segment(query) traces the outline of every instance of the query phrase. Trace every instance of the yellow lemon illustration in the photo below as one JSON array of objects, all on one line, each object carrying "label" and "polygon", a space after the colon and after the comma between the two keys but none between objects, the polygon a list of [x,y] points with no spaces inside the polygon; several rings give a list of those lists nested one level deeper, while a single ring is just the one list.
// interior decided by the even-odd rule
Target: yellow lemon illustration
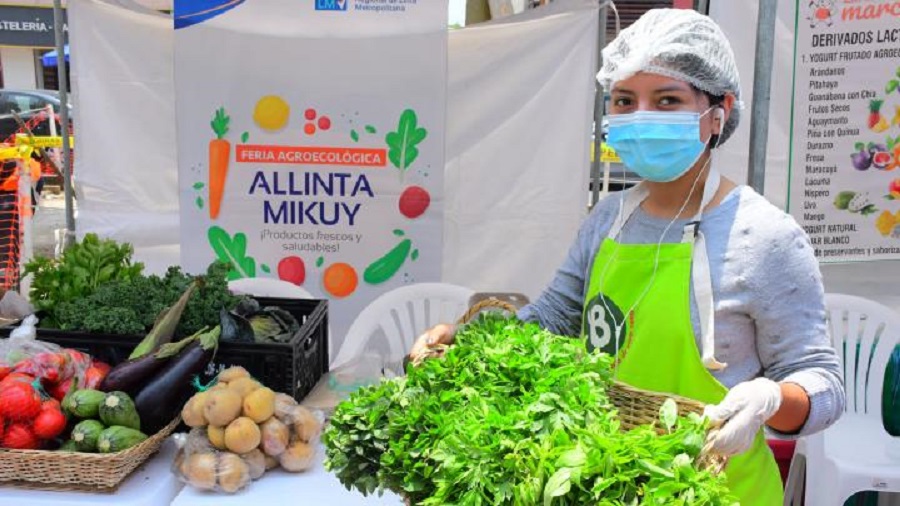
[{"label": "yellow lemon illustration", "polygon": [[884,236],[889,235],[897,223],[897,220],[893,214],[888,211],[884,211],[876,220],[875,224],[878,231]]},{"label": "yellow lemon illustration", "polygon": [[279,96],[271,95],[263,97],[257,102],[254,113],[253,118],[256,124],[261,128],[268,131],[276,131],[281,129],[287,124],[290,113],[290,107],[286,101]]}]

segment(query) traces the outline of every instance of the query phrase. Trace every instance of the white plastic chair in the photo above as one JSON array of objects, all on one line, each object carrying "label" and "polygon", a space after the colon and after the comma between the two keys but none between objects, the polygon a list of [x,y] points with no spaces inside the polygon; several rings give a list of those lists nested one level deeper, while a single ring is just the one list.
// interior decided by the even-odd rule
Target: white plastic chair
[{"label": "white plastic chair", "polygon": [[882,305],[864,298],[838,294],[827,294],[826,298],[832,342],[842,360],[846,397],[845,412],[835,424],[823,432],[798,440],[785,491],[785,505],[799,504],[799,490],[805,466],[805,506],[840,506],[855,493],[863,491],[900,492],[900,438],[895,438],[886,432],[882,422],[882,398],[885,370],[892,352],[900,340],[900,315]]},{"label": "white plastic chair", "polygon": [[242,278],[228,282],[229,289],[233,294],[240,295],[248,295],[260,297],[270,297],[294,299],[314,299],[315,297],[306,290],[292,283],[272,278]]},{"label": "white plastic chair", "polygon": [[469,299],[475,292],[471,289],[461,286],[443,283],[418,283],[397,288],[383,294],[370,303],[357,317],[347,332],[345,339],[331,367],[334,370],[363,354],[372,339],[380,334],[386,339],[388,346],[388,356],[384,357],[385,363],[398,363],[406,356],[414,341],[422,332],[439,323],[455,323],[468,309]]}]

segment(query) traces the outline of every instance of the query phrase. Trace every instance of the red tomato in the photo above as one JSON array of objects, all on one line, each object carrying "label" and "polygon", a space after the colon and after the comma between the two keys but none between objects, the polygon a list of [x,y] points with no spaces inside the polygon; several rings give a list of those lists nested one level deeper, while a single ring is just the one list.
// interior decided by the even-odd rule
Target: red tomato
[{"label": "red tomato", "polygon": [[4,385],[0,390],[0,414],[13,421],[26,421],[31,420],[41,411],[41,400],[39,395],[30,384],[18,382]]},{"label": "red tomato", "polygon": [[35,377],[24,373],[17,372],[13,372],[8,375],[0,382],[0,386],[6,383],[25,383],[30,384],[35,381]]},{"label": "red tomato", "polygon": [[60,402],[55,399],[51,398],[52,399],[47,399],[42,402],[42,410],[51,408],[55,407],[57,409],[61,409],[61,405]]},{"label": "red tomato", "polygon": [[277,267],[279,279],[298,285],[302,285],[305,280],[305,266],[303,261],[300,257],[294,256],[288,256],[279,261],[278,268]]},{"label": "red tomato", "polygon": [[53,383],[58,382],[61,378],[66,367],[67,358],[64,354],[48,353],[46,352],[35,355],[32,359],[37,369],[38,377]]},{"label": "red tomato", "polygon": [[71,389],[73,384],[73,379],[70,378],[60,383],[52,385],[48,390],[48,392],[52,398],[62,403],[62,401]]},{"label": "red tomato", "polygon": [[59,408],[55,407],[43,408],[34,420],[33,425],[33,432],[39,439],[46,440],[52,439],[59,435],[66,427],[67,420]]},{"label": "red tomato", "polygon": [[86,370],[84,375],[83,388],[88,389],[97,389],[109,371],[95,366],[92,366]]},{"label": "red tomato", "polygon": [[83,366],[87,367],[86,366],[91,363],[91,357],[88,355],[79,351],[71,349],[63,349],[61,353],[64,353],[68,359],[69,363]]},{"label": "red tomato", "polygon": [[6,377],[11,373],[12,369],[10,366],[4,365],[0,365],[0,380],[2,380]]},{"label": "red tomato", "polygon": [[419,217],[426,211],[430,204],[430,195],[427,190],[419,186],[408,186],[402,193],[399,200],[399,211],[406,217],[412,219]]},{"label": "red tomato", "polygon": [[0,441],[0,446],[12,449],[37,449],[39,445],[39,441],[26,424],[20,423],[12,423],[7,428],[3,437]]}]

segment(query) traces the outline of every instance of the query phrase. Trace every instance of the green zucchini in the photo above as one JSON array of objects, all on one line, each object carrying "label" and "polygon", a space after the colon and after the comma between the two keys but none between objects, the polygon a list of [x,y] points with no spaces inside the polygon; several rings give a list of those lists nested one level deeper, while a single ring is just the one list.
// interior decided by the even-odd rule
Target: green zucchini
[{"label": "green zucchini", "polygon": [[85,419],[96,418],[99,414],[99,410],[101,403],[105,400],[106,394],[97,390],[88,389],[78,390],[65,398],[62,404],[63,409],[68,413],[78,418]]},{"label": "green zucchini", "polygon": [[76,425],[72,430],[71,441],[74,445],[75,449],[80,452],[96,452],[98,440],[100,435],[105,428],[99,421],[93,420],[84,420]]},{"label": "green zucchini", "polygon": [[102,431],[98,439],[97,446],[100,453],[112,453],[122,451],[139,444],[148,438],[148,436],[137,430],[121,426],[112,426]]},{"label": "green zucchini", "polygon": [[99,416],[101,421],[107,426],[120,426],[130,428],[140,432],[141,426],[140,418],[136,410],[134,402],[126,393],[119,391],[107,393],[104,400],[99,407]]}]

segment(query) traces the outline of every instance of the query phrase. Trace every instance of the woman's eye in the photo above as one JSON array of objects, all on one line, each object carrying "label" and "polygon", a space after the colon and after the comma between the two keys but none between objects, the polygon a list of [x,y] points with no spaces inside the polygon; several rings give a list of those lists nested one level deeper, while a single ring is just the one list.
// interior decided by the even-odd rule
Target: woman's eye
[{"label": "woman's eye", "polygon": [[672,106],[680,104],[681,102],[678,98],[674,97],[663,97],[659,100],[659,104],[662,106]]},{"label": "woman's eye", "polygon": [[618,98],[614,100],[613,104],[617,107],[626,107],[630,105],[632,101],[628,98]]}]

